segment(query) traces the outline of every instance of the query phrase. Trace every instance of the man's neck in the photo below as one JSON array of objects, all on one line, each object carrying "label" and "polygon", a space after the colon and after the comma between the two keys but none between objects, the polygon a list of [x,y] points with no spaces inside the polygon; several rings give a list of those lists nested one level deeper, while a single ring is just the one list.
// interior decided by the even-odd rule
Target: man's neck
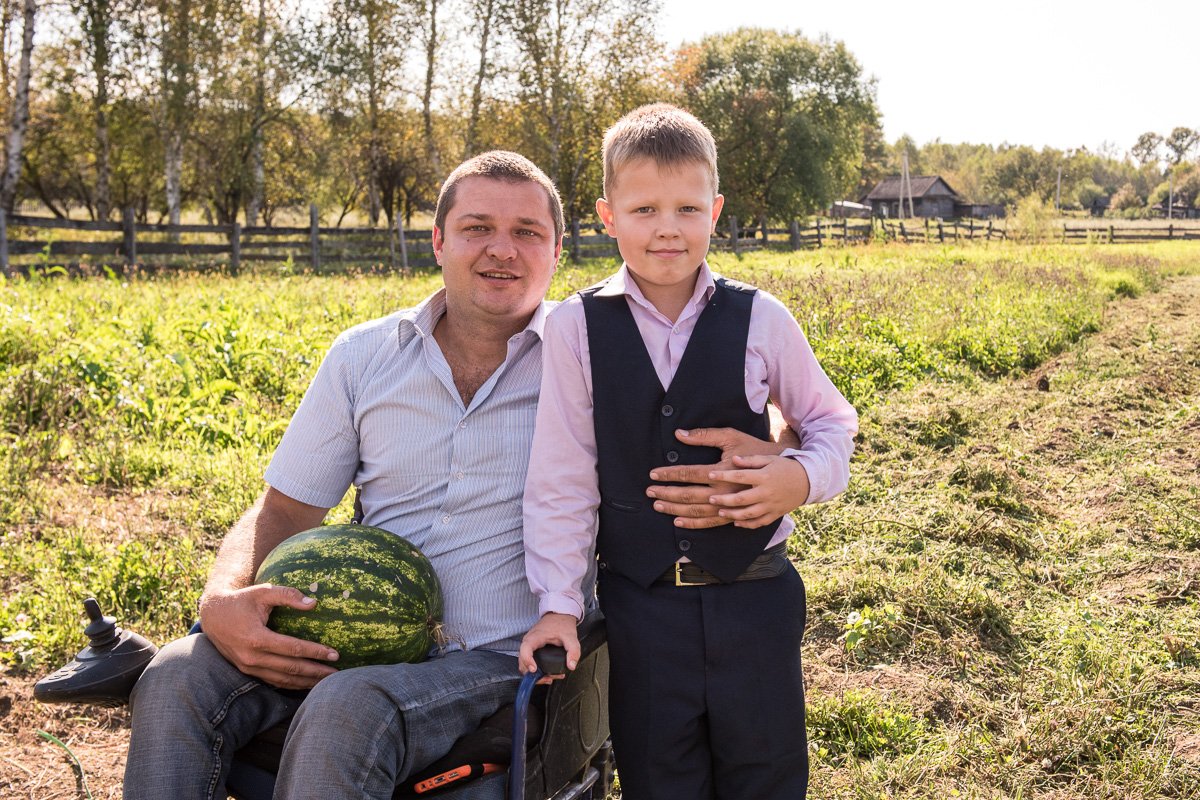
[{"label": "man's neck", "polygon": [[434,327],[433,336],[451,370],[453,379],[465,406],[469,406],[475,394],[504,361],[507,355],[509,339],[527,326],[528,319],[520,324],[490,325],[485,322],[473,320],[466,323],[449,308]]}]

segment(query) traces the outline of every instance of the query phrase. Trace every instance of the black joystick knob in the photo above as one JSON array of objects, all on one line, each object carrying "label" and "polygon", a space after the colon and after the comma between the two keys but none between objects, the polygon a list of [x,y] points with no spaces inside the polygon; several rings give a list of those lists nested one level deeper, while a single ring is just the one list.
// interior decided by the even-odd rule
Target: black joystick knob
[{"label": "black joystick knob", "polygon": [[115,617],[103,615],[95,598],[89,598],[83,603],[90,622],[84,630],[90,642],[72,661],[36,683],[33,694],[37,700],[48,703],[71,702],[108,706],[117,706],[126,703],[134,685],[147,665],[157,652],[157,647],[141,636],[117,627]]},{"label": "black joystick knob", "polygon": [[116,625],[115,617],[103,615],[97,601],[93,598],[89,598],[84,601],[84,607],[90,621],[85,629],[85,633],[89,638],[90,647],[94,650],[104,649],[116,643],[119,637],[120,630]]}]

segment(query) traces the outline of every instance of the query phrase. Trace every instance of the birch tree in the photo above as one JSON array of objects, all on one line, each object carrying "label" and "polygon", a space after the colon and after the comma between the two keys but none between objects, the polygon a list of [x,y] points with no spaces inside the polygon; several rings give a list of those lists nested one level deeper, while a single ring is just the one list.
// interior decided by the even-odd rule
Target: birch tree
[{"label": "birch tree", "polygon": [[22,40],[15,88],[9,110],[9,129],[4,148],[5,161],[3,174],[0,178],[0,208],[11,215],[14,206],[25,134],[29,123],[29,96],[32,67],[32,57],[37,9],[36,0],[24,0],[22,8]]}]

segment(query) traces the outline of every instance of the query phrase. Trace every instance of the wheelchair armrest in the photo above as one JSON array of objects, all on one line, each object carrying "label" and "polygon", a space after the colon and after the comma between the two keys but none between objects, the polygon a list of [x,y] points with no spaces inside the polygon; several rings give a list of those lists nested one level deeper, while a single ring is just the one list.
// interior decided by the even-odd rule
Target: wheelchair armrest
[{"label": "wheelchair armrest", "polygon": [[[605,642],[604,615],[598,610],[594,609],[584,617],[578,626],[577,632],[581,648],[580,660],[587,657]],[[561,675],[566,673],[566,652],[563,647],[556,645],[545,645],[534,653],[535,663],[545,675]]]}]

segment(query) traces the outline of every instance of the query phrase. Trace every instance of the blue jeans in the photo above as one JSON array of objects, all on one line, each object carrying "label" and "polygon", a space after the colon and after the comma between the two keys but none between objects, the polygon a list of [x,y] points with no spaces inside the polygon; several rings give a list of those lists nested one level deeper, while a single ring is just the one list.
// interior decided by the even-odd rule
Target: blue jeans
[{"label": "blue jeans", "polygon": [[[341,671],[324,679],[305,696],[277,690],[237,670],[218,653],[203,633],[172,642],[161,650],[138,681],[131,698],[132,730],[124,784],[125,800],[160,798],[223,800],[233,754],[257,734],[293,717],[285,747],[274,797],[292,799],[345,797],[391,798],[395,785],[445,754],[454,742],[512,699],[519,679],[515,657],[488,651],[453,652],[422,663],[367,667]],[[503,797],[503,781],[488,780],[453,797]]]}]

